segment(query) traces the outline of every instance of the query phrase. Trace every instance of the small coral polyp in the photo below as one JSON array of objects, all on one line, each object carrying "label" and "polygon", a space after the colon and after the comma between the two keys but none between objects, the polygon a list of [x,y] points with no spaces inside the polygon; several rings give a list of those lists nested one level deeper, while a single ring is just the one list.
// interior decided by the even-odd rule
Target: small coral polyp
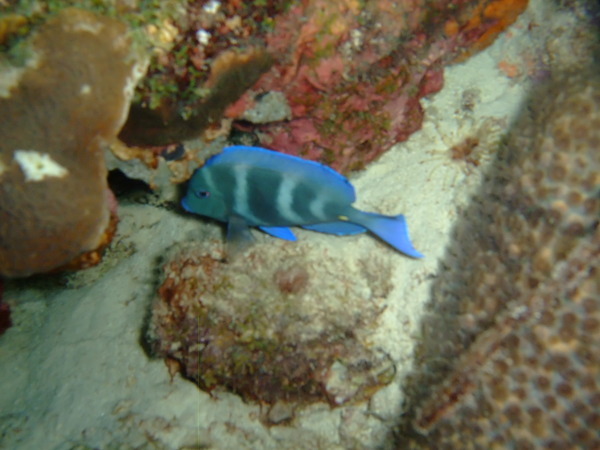
[{"label": "small coral polyp", "polygon": [[373,282],[390,271],[389,265],[381,260],[372,260],[349,267],[344,259],[331,257],[321,248],[301,244],[275,243],[271,241],[267,244],[256,244],[242,255],[229,262],[224,261],[217,243],[204,243],[177,249],[163,268],[164,277],[154,304],[149,329],[149,340],[156,355],[178,363],[184,376],[198,384],[205,392],[217,389],[238,393],[244,400],[251,400],[270,405],[286,403],[294,406],[321,401],[335,406],[369,397],[393,378],[395,369],[390,357],[369,347],[365,341],[375,328],[391,285]]}]

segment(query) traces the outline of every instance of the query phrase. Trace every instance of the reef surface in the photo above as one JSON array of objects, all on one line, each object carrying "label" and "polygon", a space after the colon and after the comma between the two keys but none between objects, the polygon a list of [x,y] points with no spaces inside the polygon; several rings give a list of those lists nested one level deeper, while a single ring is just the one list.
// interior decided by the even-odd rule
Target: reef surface
[{"label": "reef surface", "polygon": [[[152,357],[152,350],[179,357],[177,345],[167,349],[147,348],[147,336],[161,331],[149,326],[152,314],[167,314],[155,305],[163,297],[178,305],[168,294],[168,280],[180,276],[189,286],[185,293],[197,294],[191,279],[174,267],[182,255],[214,257],[209,265],[224,279],[228,272],[221,265],[218,251],[222,236],[220,225],[183,214],[173,205],[145,192],[121,193],[118,211],[121,223],[102,263],[95,268],[66,276],[6,282],[2,300],[10,306],[12,326],[0,338],[0,443],[9,448],[245,448],[394,448],[399,444],[437,438],[435,426],[442,426],[449,416],[440,415],[429,425],[417,418],[411,431],[402,418],[415,419],[418,409],[417,397],[410,389],[410,380],[421,367],[416,345],[422,338],[423,312],[433,312],[430,301],[434,284],[447,269],[443,264],[454,241],[452,231],[484,179],[532,84],[541,84],[551,68],[576,65],[589,58],[585,45],[563,46],[572,39],[589,39],[575,24],[581,23],[576,11],[552,6],[548,1],[531,0],[529,9],[491,47],[446,71],[444,89],[422,102],[426,118],[421,131],[381,156],[364,171],[350,175],[358,195],[358,207],[389,214],[405,213],[415,242],[427,257],[417,262],[392,252],[384,245],[366,236],[336,237],[298,230],[298,243],[283,243],[257,233],[257,254],[279,269],[310,250],[293,279],[278,276],[275,267],[255,272],[266,286],[274,286],[282,300],[287,296],[302,302],[302,295],[317,284],[324,300],[321,315],[312,316],[314,324],[339,322],[345,327],[357,325],[359,357],[384,354],[394,366],[394,375],[379,384],[361,384],[350,376],[345,384],[344,360],[325,376],[315,372],[315,381],[337,393],[350,393],[351,401],[332,404],[327,389],[319,400],[290,409],[275,401],[272,408],[253,399],[232,383],[238,379],[225,377],[229,368],[215,374],[225,381],[219,384],[192,372],[211,392],[205,392],[179,374],[179,366]],[[228,318],[268,318],[272,323],[258,323],[260,331],[277,330],[276,308],[293,308],[303,316],[303,303],[257,302],[258,316],[245,315],[207,296],[206,312],[222,307]],[[358,280],[347,310],[326,294],[339,293],[347,276]],[[485,315],[460,326],[472,338],[488,323]],[[565,311],[557,309],[566,337],[579,333]],[[378,388],[367,397],[360,393],[362,386]],[[366,275],[375,272],[386,273],[382,281]],[[310,338],[310,326],[304,335],[288,334],[296,339]],[[190,273],[204,268],[194,263],[187,266]],[[321,260],[336,273],[323,270],[320,278]],[[276,291],[265,286],[264,298]],[[245,269],[251,277],[255,268],[250,264]],[[214,335],[218,327],[203,328]],[[366,324],[354,316],[364,314]]]},{"label": "reef surface", "polygon": [[[117,167],[133,178],[140,178],[160,191],[164,199],[174,199],[172,184],[185,181],[207,156],[218,151],[229,137],[322,162],[344,173],[361,169],[399,141],[403,141],[420,128],[424,117],[421,99],[443,87],[444,68],[469,57],[489,45],[527,7],[528,0],[417,0],[362,2],[351,0],[332,2],[319,0],[275,2],[267,1],[208,0],[151,2],[85,1],[79,6],[124,21],[137,41],[146,49],[150,60],[148,71],[136,89],[130,113],[118,137],[128,145],[110,145],[109,168]],[[20,2],[7,8],[14,14],[3,21],[5,30],[17,29],[17,34],[71,4],[62,0],[45,3]],[[178,157],[164,157],[182,141],[187,141]]]}]

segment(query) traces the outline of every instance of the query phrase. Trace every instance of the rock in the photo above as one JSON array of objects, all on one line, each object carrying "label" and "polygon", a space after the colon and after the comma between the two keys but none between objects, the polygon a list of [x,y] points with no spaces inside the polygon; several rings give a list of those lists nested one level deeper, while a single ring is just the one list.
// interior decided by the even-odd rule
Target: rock
[{"label": "rock", "polygon": [[342,258],[329,257],[331,250],[300,243],[279,243],[257,244],[227,263],[213,241],[174,249],[163,268],[163,279],[154,302],[148,336],[154,355],[177,362],[183,375],[208,392],[218,389],[236,393],[247,401],[257,401],[272,407],[264,420],[273,425],[289,421],[296,407],[316,402],[326,402],[333,406],[367,399],[394,378],[395,368],[390,357],[371,347],[368,342],[392,286],[389,277],[391,267],[388,260],[375,257],[350,264]]}]

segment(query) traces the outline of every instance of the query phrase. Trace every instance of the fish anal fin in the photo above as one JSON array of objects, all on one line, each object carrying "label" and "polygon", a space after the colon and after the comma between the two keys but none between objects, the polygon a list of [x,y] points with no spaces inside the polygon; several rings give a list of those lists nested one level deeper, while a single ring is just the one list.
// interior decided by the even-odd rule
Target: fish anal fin
[{"label": "fish anal fin", "polygon": [[344,235],[352,235],[362,233],[367,231],[365,227],[352,223],[344,221],[340,221],[338,222],[332,222],[301,226],[304,228],[313,231],[341,236]]},{"label": "fish anal fin", "polygon": [[296,241],[296,237],[290,229],[286,227],[270,227],[262,226],[258,228],[266,233],[277,238],[289,241]]}]

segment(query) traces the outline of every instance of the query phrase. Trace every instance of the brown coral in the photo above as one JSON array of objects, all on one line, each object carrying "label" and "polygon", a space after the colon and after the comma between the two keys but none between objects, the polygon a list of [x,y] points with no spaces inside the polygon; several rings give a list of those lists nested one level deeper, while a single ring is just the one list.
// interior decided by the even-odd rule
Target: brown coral
[{"label": "brown coral", "polygon": [[[562,79],[537,93],[531,117],[522,117],[522,125],[513,133],[506,150],[499,155],[497,171],[483,193],[466,214],[471,219],[457,230],[457,247],[448,259],[448,268],[434,292],[436,313],[425,324],[421,356],[423,366],[414,381],[412,430],[423,436],[406,444],[415,448],[580,448],[594,448],[600,446],[600,272],[600,159],[597,151],[600,140],[600,81],[595,74]],[[442,380],[434,389],[426,387]]]},{"label": "brown coral", "polygon": [[[256,244],[241,257],[227,263],[221,260],[213,244],[187,246],[186,250],[176,250],[164,267],[164,278],[155,301],[149,331],[151,346],[155,354],[178,363],[184,375],[208,391],[218,388],[237,393],[243,398],[282,408],[292,409],[301,404],[319,401],[329,402],[333,406],[370,397],[378,389],[391,381],[395,372],[390,358],[369,346],[367,339],[383,308],[385,297],[391,288],[389,281],[381,282],[380,277],[389,277],[390,266],[386,261],[373,259],[351,267],[341,258],[335,259],[321,249],[299,244],[291,246],[284,243]],[[269,415],[269,422],[281,422]]]},{"label": "brown coral", "polygon": [[127,120],[119,136],[125,143],[135,145],[165,145],[196,137],[202,133],[210,124],[218,123],[226,106],[238,99],[258,78],[271,64],[271,57],[262,48],[250,48],[243,51],[228,50],[221,53],[212,61],[210,76],[202,87],[198,86],[197,90],[204,89],[206,93],[203,98],[188,106],[192,110],[186,118],[182,117],[180,107],[175,98],[164,99],[160,106],[153,109],[141,103],[134,104]]},{"label": "brown coral", "polygon": [[0,85],[0,222],[0,274],[7,276],[23,276],[51,270],[68,263],[80,254],[97,248],[105,239],[110,220],[106,175],[101,146],[106,141],[115,137],[125,118],[139,68],[131,51],[126,27],[119,22],[74,9],[67,9],[43,25],[28,42],[13,51],[15,61],[9,62],[7,55],[3,55],[3,81]]}]

